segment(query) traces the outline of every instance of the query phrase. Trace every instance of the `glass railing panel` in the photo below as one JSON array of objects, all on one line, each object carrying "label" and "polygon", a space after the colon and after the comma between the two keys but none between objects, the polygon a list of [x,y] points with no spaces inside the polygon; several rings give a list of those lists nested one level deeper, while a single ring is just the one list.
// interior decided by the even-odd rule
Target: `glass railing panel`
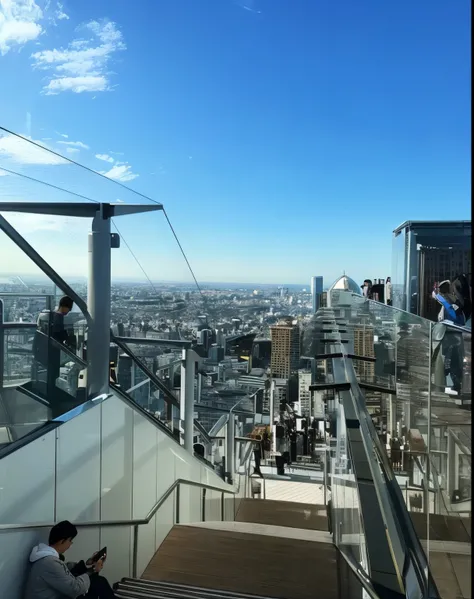
[{"label": "glass railing panel", "polygon": [[88,399],[86,387],[87,375],[87,369],[85,361],[78,357],[73,350],[41,333],[35,332],[36,338],[40,337],[44,344],[40,352],[36,351],[33,357],[31,382],[27,384],[26,388],[38,396],[47,400],[52,412],[52,419],[60,416]]},{"label": "glass railing panel", "polygon": [[7,328],[3,329],[4,344],[3,355],[3,386],[8,387],[12,387],[20,385],[31,380],[32,376],[33,358],[33,344],[35,329],[35,325],[26,326],[23,324],[17,326],[11,325]]},{"label": "glass railing panel", "polygon": [[339,403],[336,410],[337,426],[337,443],[330,459],[331,511],[333,533],[335,543],[342,552],[354,560],[367,575],[368,573],[368,563],[364,530],[362,523],[362,513],[360,507],[356,478],[352,470],[349,446],[347,440],[347,433],[343,406]]},{"label": "glass railing panel", "polygon": [[[435,323],[432,328],[431,359],[431,384],[429,454],[426,477],[430,480],[429,494],[434,498],[422,526],[429,527],[429,540],[426,544],[426,550],[436,578],[437,573],[436,564],[442,559],[451,566],[450,578],[463,590],[464,596],[470,596],[471,579],[463,565],[470,559],[472,537],[471,530],[472,506],[472,481],[471,458],[472,447],[471,386],[471,332],[447,323]],[[457,553],[453,554],[449,550],[453,542],[457,543]]]},{"label": "glass railing panel", "polygon": [[43,319],[42,330],[38,329],[37,322],[40,315],[52,314],[51,309],[55,309],[58,297],[64,295],[50,283],[52,294],[36,292],[34,282],[30,285],[22,281],[21,286],[27,290],[18,289],[19,284],[15,278],[3,284],[0,293],[0,362],[1,442],[2,446],[17,441],[52,419],[57,418],[88,399],[87,388],[86,363],[83,359],[86,333],[85,319],[80,311],[72,311],[64,317],[64,331],[68,338],[62,344],[48,334],[52,329],[51,323]]},{"label": "glass railing panel", "polygon": [[[34,292],[34,285],[32,291],[24,292],[20,290],[12,292],[0,291],[0,300],[3,305],[3,316],[4,322],[26,322],[36,323],[37,318],[39,313],[45,310],[54,309],[57,301],[55,297],[55,290],[53,285],[51,285],[51,293],[49,294]],[[5,288],[14,288],[18,286],[18,282],[12,276],[12,286],[4,285]]]},{"label": "glass railing panel", "polygon": [[[117,345],[111,342],[111,383],[119,387],[132,400],[139,406],[165,425],[176,435],[179,431],[179,409],[173,405],[163,390],[170,388],[167,380],[158,376],[154,357],[139,351],[137,356],[134,351],[141,348],[131,344]],[[176,403],[177,400],[173,393],[169,390]],[[162,383],[161,389],[158,382]]]},{"label": "glass railing panel", "polygon": [[[359,420],[360,429],[378,498],[380,513],[389,535],[393,565],[397,572],[404,573],[408,550],[414,554],[410,567],[425,572],[423,551],[411,531],[411,524],[404,520],[402,497],[393,484],[394,480],[404,492],[403,497],[412,510],[420,509],[427,537],[429,508],[434,505],[432,489],[427,483],[428,447],[429,443],[430,353],[431,323],[425,320],[351,294],[340,293],[337,306],[318,312],[313,324],[313,339],[304,341],[306,355],[325,354],[330,356],[316,361],[315,383],[322,383],[319,394],[335,398],[325,402],[330,426],[330,434],[336,443],[336,451],[331,452],[330,472],[338,477],[331,480],[331,502],[333,506],[335,539],[344,551],[360,564],[368,554],[377,561],[377,550],[369,546],[366,551],[366,539],[362,514],[367,517],[367,506],[358,505],[358,490],[349,465],[340,461],[351,454],[351,447],[344,448],[343,424],[339,402],[344,395],[328,388],[334,383],[339,384],[350,382],[352,399],[345,395],[344,400],[354,413],[350,418]],[[361,453],[354,464],[354,474],[360,477],[359,466],[364,470],[364,458]],[[417,574],[417,592],[427,585],[423,574]],[[341,356],[341,352],[352,355],[352,360],[339,358],[331,359],[330,355]],[[360,387],[356,388],[351,380],[353,374]],[[358,512],[360,517],[351,517]]]}]

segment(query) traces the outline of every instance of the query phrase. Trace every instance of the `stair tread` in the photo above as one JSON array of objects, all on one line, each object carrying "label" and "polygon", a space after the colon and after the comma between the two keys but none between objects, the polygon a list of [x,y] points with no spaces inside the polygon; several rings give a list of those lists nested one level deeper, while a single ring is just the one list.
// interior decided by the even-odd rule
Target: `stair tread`
[{"label": "stair tread", "polygon": [[148,596],[154,598],[156,594],[162,593],[166,597],[186,597],[199,599],[202,598],[216,599],[220,598],[225,599],[274,599],[270,597],[253,594],[249,594],[210,588],[201,587],[176,583],[165,581],[157,581],[138,579],[124,578],[119,584],[116,592],[131,593],[141,593],[144,597]]}]

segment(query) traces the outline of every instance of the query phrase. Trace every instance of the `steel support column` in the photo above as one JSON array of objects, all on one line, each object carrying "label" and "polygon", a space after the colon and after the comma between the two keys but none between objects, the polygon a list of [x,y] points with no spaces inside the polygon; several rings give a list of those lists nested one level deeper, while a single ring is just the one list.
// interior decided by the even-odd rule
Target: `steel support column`
[{"label": "steel support column", "polygon": [[88,306],[91,319],[88,332],[87,348],[88,372],[87,370],[89,394],[96,395],[109,392],[110,334],[111,273],[111,228],[109,216],[106,212],[107,205],[101,205],[92,221],[92,230],[89,236],[89,255]]}]

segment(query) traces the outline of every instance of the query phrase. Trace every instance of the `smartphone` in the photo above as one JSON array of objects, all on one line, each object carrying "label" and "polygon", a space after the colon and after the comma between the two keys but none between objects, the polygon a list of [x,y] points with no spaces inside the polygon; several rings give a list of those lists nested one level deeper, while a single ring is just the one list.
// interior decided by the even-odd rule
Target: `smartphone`
[{"label": "smartphone", "polygon": [[105,558],[107,554],[107,547],[104,547],[98,552],[97,553],[92,560],[93,562],[94,563],[95,563],[100,560]]}]

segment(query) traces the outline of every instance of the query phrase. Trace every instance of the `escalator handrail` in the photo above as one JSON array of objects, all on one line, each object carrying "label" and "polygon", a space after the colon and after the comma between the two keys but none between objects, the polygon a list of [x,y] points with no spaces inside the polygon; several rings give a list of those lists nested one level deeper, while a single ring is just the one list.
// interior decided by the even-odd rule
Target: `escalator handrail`
[{"label": "escalator handrail", "polygon": [[341,344],[343,356],[336,359],[343,360],[345,369],[356,383],[351,385],[351,392],[355,399],[355,404],[357,408],[357,416],[360,422],[363,420],[367,426],[370,437],[369,439],[385,480],[388,497],[392,511],[395,516],[398,536],[402,539],[407,550],[406,559],[414,558],[418,579],[423,588],[424,595],[432,598],[432,594],[425,595],[427,591],[433,591],[435,596],[439,596],[421,543],[417,535],[412,521],[408,514],[406,506],[387,457],[386,453],[383,449],[371,417],[366,407],[362,392],[358,384],[352,360],[348,358],[346,350]]}]

